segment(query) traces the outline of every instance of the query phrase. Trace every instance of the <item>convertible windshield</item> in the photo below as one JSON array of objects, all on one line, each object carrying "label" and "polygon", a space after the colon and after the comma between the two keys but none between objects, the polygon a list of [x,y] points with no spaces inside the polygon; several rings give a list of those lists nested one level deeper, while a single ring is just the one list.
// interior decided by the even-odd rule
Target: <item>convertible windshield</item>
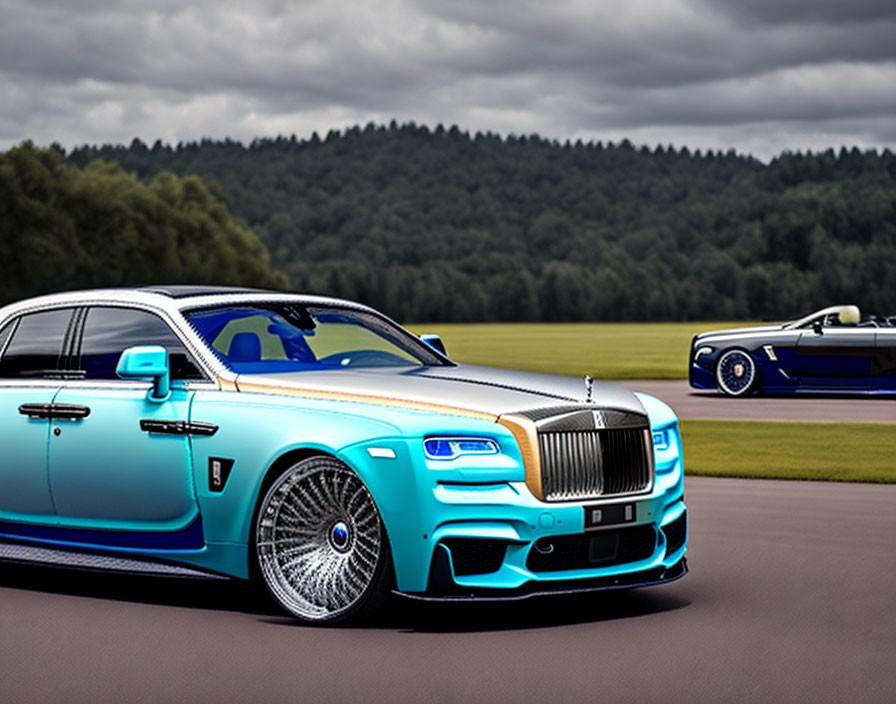
[{"label": "convertible windshield", "polygon": [[289,303],[265,303],[200,309],[186,312],[186,318],[207,344],[228,367],[236,373],[259,374],[312,370],[371,367],[440,365],[445,363],[424,344],[405,331],[373,314],[348,308],[313,306]]}]

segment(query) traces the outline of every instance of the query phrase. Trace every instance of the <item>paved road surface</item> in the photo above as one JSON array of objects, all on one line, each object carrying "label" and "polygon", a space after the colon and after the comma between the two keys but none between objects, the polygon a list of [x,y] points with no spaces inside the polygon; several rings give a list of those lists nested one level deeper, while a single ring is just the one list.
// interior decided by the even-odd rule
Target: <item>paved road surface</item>
[{"label": "paved road surface", "polygon": [[662,399],[674,409],[681,419],[695,419],[814,421],[862,422],[896,422],[896,397],[824,396],[753,396],[745,398],[730,398],[713,391],[702,391],[691,388],[686,381],[622,381],[623,385],[633,390],[648,393]]},{"label": "paved road surface", "polygon": [[244,606],[244,592],[233,584],[113,577],[0,565],[0,702],[261,702],[498,702],[560,704],[567,702],[775,702],[896,702],[896,606],[896,486],[851,485],[689,478],[686,492],[692,513],[691,574],[672,585],[601,596],[533,600],[512,605],[428,607],[407,604],[365,628],[305,628],[274,612]]}]

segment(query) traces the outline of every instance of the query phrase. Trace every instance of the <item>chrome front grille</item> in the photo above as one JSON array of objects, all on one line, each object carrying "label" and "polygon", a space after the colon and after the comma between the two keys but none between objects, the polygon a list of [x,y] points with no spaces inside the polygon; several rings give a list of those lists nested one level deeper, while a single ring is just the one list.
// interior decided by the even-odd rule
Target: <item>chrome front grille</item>
[{"label": "chrome front grille", "polygon": [[541,487],[545,501],[566,501],[638,493],[646,490],[651,486],[653,471],[651,434],[647,428],[630,428],[560,431],[542,431],[538,433],[541,471]]}]

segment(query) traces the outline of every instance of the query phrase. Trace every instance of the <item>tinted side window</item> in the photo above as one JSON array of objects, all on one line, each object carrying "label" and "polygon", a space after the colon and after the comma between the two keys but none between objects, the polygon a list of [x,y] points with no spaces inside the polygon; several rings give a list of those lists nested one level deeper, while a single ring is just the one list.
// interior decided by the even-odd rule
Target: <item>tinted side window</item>
[{"label": "tinted side window", "polygon": [[72,308],[66,308],[23,315],[19,319],[0,362],[0,378],[52,378],[58,376],[60,356],[63,341],[73,312]]},{"label": "tinted side window", "polygon": [[125,308],[107,307],[93,307],[88,311],[81,341],[79,369],[83,371],[85,379],[119,379],[115,370],[121,354],[127,348],[138,345],[160,345],[168,349],[171,368],[171,374],[173,379],[202,379],[202,375],[175,334],[161,318],[149,312]]}]

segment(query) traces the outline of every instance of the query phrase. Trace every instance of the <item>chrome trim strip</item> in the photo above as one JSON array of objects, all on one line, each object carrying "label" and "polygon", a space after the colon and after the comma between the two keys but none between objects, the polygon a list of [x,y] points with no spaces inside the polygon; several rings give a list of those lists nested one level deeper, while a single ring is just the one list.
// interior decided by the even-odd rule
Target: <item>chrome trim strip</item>
[{"label": "chrome trim strip", "polygon": [[795,340],[800,334],[800,330],[775,330],[752,333],[737,333],[717,335],[714,333],[707,333],[708,337],[700,340],[700,344],[712,345],[718,347],[718,342],[725,342],[733,340],[738,341],[753,340],[757,340],[770,337],[779,339],[791,337]]},{"label": "chrome trim strip", "polygon": [[47,379],[43,378],[37,379],[23,379],[19,378],[11,379],[0,379],[0,389],[5,388],[45,388],[56,389],[62,387],[65,380],[61,379]]},{"label": "chrome trim strip", "polygon": [[139,424],[142,431],[152,433],[178,435],[188,435],[213,436],[220,427],[214,424],[200,421],[193,421],[146,419],[141,419]]},{"label": "chrome trim strip", "polygon": [[[2,341],[0,345],[0,358],[1,360],[18,326],[18,321],[16,321],[12,328]],[[8,324],[13,322],[12,318],[8,318],[0,322],[0,331]]]},{"label": "chrome trim strip", "polygon": [[55,549],[21,544],[0,542],[0,560],[25,563],[34,563],[79,569],[133,573],[148,575],[211,579],[228,579],[228,577],[182,566],[134,558]]},{"label": "chrome trim strip", "polygon": [[212,390],[222,390],[219,384],[212,382],[208,382],[196,380],[186,382],[183,388],[187,391]]},{"label": "chrome trim strip", "polygon": [[[56,388],[110,390],[148,390],[152,388],[152,383],[148,382],[129,380],[97,379],[93,380],[71,379],[0,379],[0,388]],[[171,386],[172,390],[183,390],[187,391],[202,390],[219,390],[220,386],[212,381],[190,380],[173,380]]]}]

